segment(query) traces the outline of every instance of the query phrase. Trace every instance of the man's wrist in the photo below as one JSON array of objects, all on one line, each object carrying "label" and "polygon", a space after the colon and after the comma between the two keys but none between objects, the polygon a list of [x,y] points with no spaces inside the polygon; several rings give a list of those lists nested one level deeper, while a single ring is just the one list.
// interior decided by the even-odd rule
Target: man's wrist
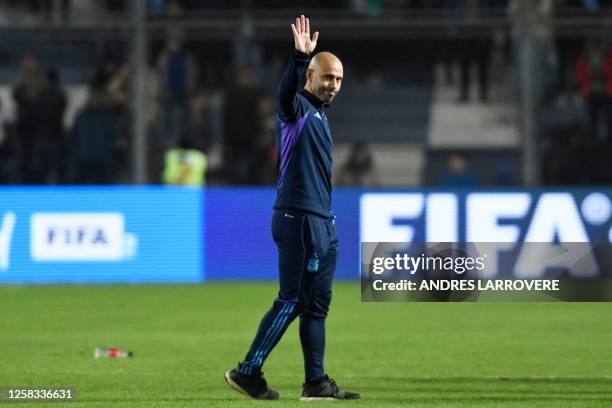
[{"label": "man's wrist", "polygon": [[294,60],[297,62],[302,62],[306,63],[310,61],[311,57],[311,53],[306,53],[294,48],[293,55]]}]

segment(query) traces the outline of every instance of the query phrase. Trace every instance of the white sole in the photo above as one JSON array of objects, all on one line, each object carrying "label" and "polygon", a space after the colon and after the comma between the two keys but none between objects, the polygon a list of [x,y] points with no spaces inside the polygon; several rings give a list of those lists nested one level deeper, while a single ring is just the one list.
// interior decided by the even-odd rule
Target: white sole
[{"label": "white sole", "polygon": [[230,371],[225,372],[225,379],[228,384],[228,385],[237,391],[243,394],[248,398],[251,399],[255,399],[252,397],[236,383],[232,380],[230,375]]},{"label": "white sole", "polygon": [[300,400],[301,401],[307,402],[324,401],[334,401],[338,399],[331,397],[301,397]]}]

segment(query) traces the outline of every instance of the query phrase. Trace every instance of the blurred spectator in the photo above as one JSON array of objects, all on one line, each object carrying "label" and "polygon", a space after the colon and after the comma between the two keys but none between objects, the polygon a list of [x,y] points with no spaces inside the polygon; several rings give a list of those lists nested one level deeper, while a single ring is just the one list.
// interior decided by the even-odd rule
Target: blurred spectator
[{"label": "blurred spectator", "polygon": [[[468,102],[470,99],[470,90],[472,78],[471,71],[472,64],[476,65],[478,83],[478,93],[480,101],[484,102],[488,101],[489,93],[489,69],[492,46],[492,38],[486,36],[458,39],[457,49],[460,72],[460,91],[458,99],[459,102]],[[498,5],[496,0],[447,0],[447,8],[451,11],[458,13],[466,20],[471,20],[480,15],[481,9],[491,8]]]},{"label": "blurred spectator", "polygon": [[186,129],[185,127],[188,122],[188,102],[196,90],[197,67],[194,58],[185,50],[181,36],[177,32],[169,34],[165,48],[158,60],[157,67],[159,78],[159,94],[160,102],[163,113],[162,137],[164,147],[168,148],[176,146],[179,139]]},{"label": "blurred spectator", "polygon": [[163,182],[167,185],[200,186],[205,184],[205,176],[207,165],[207,157],[203,152],[195,148],[192,140],[186,135],[179,143],[179,147],[170,149],[165,153],[164,163]]},{"label": "blurred spectator", "polygon": [[[99,104],[113,115],[119,135],[129,134],[130,129],[131,114],[130,109],[130,93],[131,89],[130,82],[131,78],[129,65],[121,63],[122,58],[119,54],[104,59],[100,65],[92,83],[92,88],[96,90],[96,98],[100,99]],[[123,182],[126,170],[129,139],[120,136],[117,141],[114,160],[116,166],[114,176],[118,182]],[[149,132],[152,126],[151,107],[157,107],[156,93],[151,91],[151,83],[157,81],[150,79],[158,77],[151,69],[147,69],[145,73],[147,95],[146,99],[149,103],[146,109],[146,127]]]},{"label": "blurred spectator", "polygon": [[45,76],[45,81],[40,93],[38,108],[38,113],[39,119],[37,130],[35,153],[32,159],[36,161],[37,170],[40,174],[38,178],[40,182],[56,184],[63,181],[64,173],[64,164],[62,158],[66,153],[66,141],[64,136],[63,121],[67,101],[65,93],[60,87],[58,81],[58,73],[53,69],[49,69]]},{"label": "blurred spectator", "polygon": [[[588,113],[588,123],[590,139],[592,141],[604,139],[612,141],[612,50],[606,41],[598,40],[588,44],[586,49],[578,58],[575,69],[576,78],[580,86],[581,95],[587,107]],[[600,131],[602,122],[605,131]]]},{"label": "blurred spectator", "polygon": [[254,72],[250,66],[243,66],[238,70],[235,82],[227,89],[225,98],[223,126],[224,132],[223,164],[227,182],[234,184],[249,184],[254,182],[253,178],[256,173],[257,164],[253,155],[257,142],[254,136],[261,133],[262,118],[257,109],[261,96],[261,92],[257,86]]},{"label": "blurred spectator", "polygon": [[462,153],[453,153],[449,155],[446,169],[443,173],[440,179],[440,183],[442,186],[453,187],[469,187],[478,185],[477,178],[473,171],[469,169],[469,164],[468,157]]},{"label": "blurred spectator", "polygon": [[266,95],[261,97],[258,103],[258,111],[260,118],[260,132],[256,139],[257,143],[254,164],[253,166],[256,172],[255,184],[270,185],[274,185],[276,182],[277,173],[276,164],[277,157],[276,146],[276,126],[275,101],[273,97]]},{"label": "blurred spectator", "polygon": [[122,67],[113,59],[105,59],[99,66],[92,81],[92,86],[102,92],[108,103],[114,107],[120,109],[127,108],[129,102],[128,97],[128,89],[129,71],[127,66]]},{"label": "blurred spectator", "polygon": [[116,184],[118,163],[117,152],[121,142],[118,114],[109,104],[102,90],[92,88],[86,105],[77,115],[74,125],[71,144],[72,149],[73,181],[78,184]]},{"label": "blurred spectator", "polygon": [[[130,105],[132,72],[129,64],[121,63],[122,57],[118,55],[103,58],[91,82],[92,87],[96,89],[106,109],[112,110],[116,115],[117,125],[121,134],[129,134],[131,121],[131,110]],[[146,63],[144,68],[145,90],[145,127],[148,140],[147,147],[147,152],[149,159],[149,178],[159,184],[163,163],[163,154],[166,148],[161,141],[157,140],[164,118],[160,116],[158,72]],[[127,159],[129,139],[120,137],[116,159],[121,167],[118,171],[119,183],[126,175]]]},{"label": "blurred spectator", "polygon": [[374,186],[380,184],[376,172],[375,165],[372,153],[367,145],[363,143],[356,143],[352,145],[351,150],[345,162],[342,166],[339,172],[337,181],[338,185],[351,186]]},{"label": "blurred spectator", "polygon": [[469,39],[463,40],[463,48],[459,50],[460,54],[459,58],[460,74],[460,94],[458,99],[461,103],[470,101],[470,90],[472,78],[471,71],[472,64],[476,65],[478,83],[478,97],[481,102],[487,102],[489,97],[489,68],[492,43],[492,39],[486,38]]},{"label": "blurred spectator", "polygon": [[[92,82],[92,86],[102,92],[106,102],[120,113],[124,113],[129,108],[131,87],[130,89],[131,73],[129,64],[125,64],[119,65],[116,61],[111,59],[103,62],[99,68]],[[158,75],[148,64],[145,67],[145,88],[146,94],[145,98],[147,103],[145,112],[147,125],[147,128],[153,126],[153,122],[157,122],[159,115],[159,107],[158,102],[159,90]]]},{"label": "blurred spectator", "polygon": [[43,182],[44,170],[40,167],[45,164],[41,161],[38,137],[40,125],[40,117],[39,112],[41,92],[43,88],[45,79],[39,67],[39,60],[32,55],[26,55],[22,61],[21,71],[19,72],[13,92],[13,97],[16,103],[17,111],[16,131],[20,146],[20,169],[24,184],[39,184]]},{"label": "blurred spectator", "polygon": [[[576,60],[577,55],[582,47],[583,39],[574,35],[570,36],[566,35],[556,35],[555,40],[556,56],[557,102],[561,104],[566,104],[573,99],[575,92],[575,84],[573,81],[574,77],[572,73]],[[558,17],[575,17],[585,14],[583,13],[591,7],[585,4],[585,0],[554,0],[554,14]]]},{"label": "blurred spectator", "polygon": [[249,65],[254,72],[258,72],[262,64],[263,52],[262,48],[255,36],[255,20],[251,15],[246,13],[241,16],[239,28],[233,40],[232,46],[233,52],[233,65],[240,67]]}]

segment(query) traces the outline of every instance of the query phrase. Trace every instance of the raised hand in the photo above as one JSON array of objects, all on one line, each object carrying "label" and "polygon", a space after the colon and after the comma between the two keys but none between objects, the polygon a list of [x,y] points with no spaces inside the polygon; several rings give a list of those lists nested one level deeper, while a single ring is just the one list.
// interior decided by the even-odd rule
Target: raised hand
[{"label": "raised hand", "polygon": [[294,42],[295,48],[299,51],[306,53],[312,53],[316,47],[319,34],[318,31],[313,34],[311,39],[310,32],[310,26],[309,19],[302,15],[298,18],[296,18],[295,24],[291,24],[291,28],[293,32],[294,38]]}]

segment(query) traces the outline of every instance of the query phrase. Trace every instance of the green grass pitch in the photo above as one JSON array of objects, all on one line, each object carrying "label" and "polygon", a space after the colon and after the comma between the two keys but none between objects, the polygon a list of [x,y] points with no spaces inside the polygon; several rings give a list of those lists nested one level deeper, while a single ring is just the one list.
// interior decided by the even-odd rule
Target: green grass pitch
[{"label": "green grass pitch", "polygon": [[[0,286],[0,387],[72,387],[77,401],[70,403],[22,403],[9,406],[128,407],[215,407],[304,406],[299,400],[303,378],[302,358],[295,321],[263,368],[269,383],[282,394],[279,402],[251,401],[227,387],[222,374],[244,356],[260,319],[276,295],[275,283],[209,283],[201,285],[21,286]],[[612,303],[361,303],[359,284],[336,282],[328,327],[326,370],[342,386],[362,393],[362,401],[331,403],[346,406],[375,407],[409,406],[414,407],[612,407]],[[93,359],[93,349],[98,346],[119,346],[135,352],[133,359]]]}]

